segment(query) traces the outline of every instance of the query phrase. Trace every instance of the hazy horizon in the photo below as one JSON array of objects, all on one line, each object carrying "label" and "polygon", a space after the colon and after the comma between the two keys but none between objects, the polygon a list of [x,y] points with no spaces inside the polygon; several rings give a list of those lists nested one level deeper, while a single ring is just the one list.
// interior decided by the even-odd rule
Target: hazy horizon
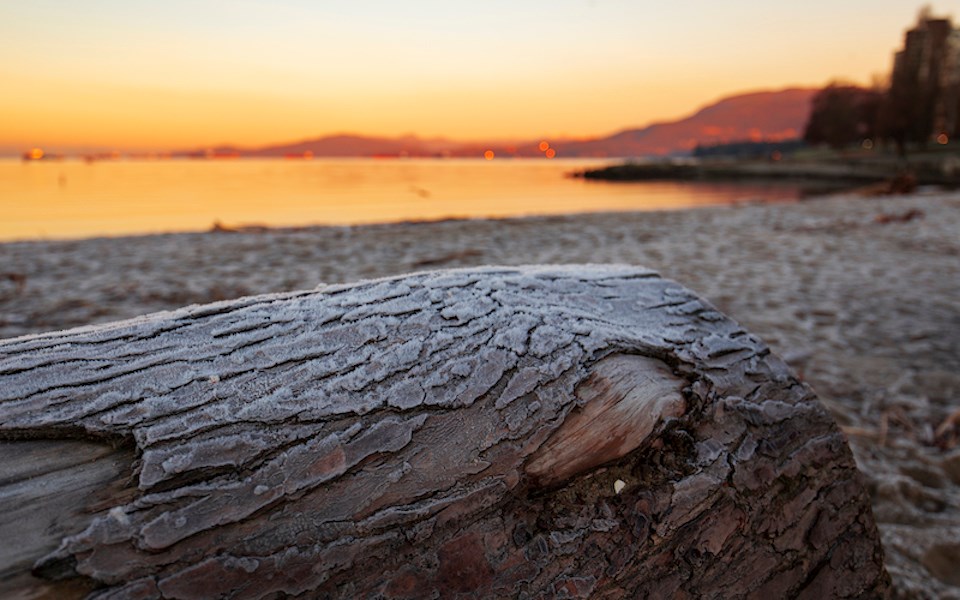
[{"label": "hazy horizon", "polygon": [[[468,6],[422,0],[399,4],[371,1],[342,6],[321,6],[299,0],[269,3],[256,0],[236,2],[175,0],[164,4],[97,0],[77,5],[40,1],[0,4],[0,48],[7,59],[0,63],[0,112],[6,125],[0,135],[0,149],[11,151],[36,146],[63,149],[171,150],[226,144],[248,147],[347,132],[370,137],[396,137],[408,134],[468,141],[494,139],[585,138],[684,116],[714,100],[746,91],[821,86],[836,78],[861,82],[889,71],[893,53],[920,6],[900,0],[858,0],[841,4],[824,0],[788,6],[741,0],[719,5],[588,0],[514,4],[499,0]],[[960,13],[960,0],[948,0],[932,6],[936,15]]]},{"label": "hazy horizon", "polygon": [[[426,136],[414,131],[409,131],[395,135],[366,134],[353,131],[334,131],[311,135],[302,135],[296,138],[272,140],[264,144],[250,145],[239,144],[227,140],[212,144],[196,144],[171,148],[143,147],[132,147],[122,148],[111,146],[63,146],[49,145],[43,147],[48,154],[78,155],[104,153],[115,151],[134,153],[190,152],[210,148],[233,148],[246,150],[339,137],[350,137],[397,140],[408,138],[413,138],[422,142],[445,143],[454,146],[491,146],[529,143],[544,139],[550,139],[557,143],[598,139],[630,129],[641,129],[661,124],[670,123],[688,118],[711,106],[728,99],[755,94],[776,93],[802,89],[816,89],[802,86],[786,86],[782,88],[747,90],[706,101],[689,112],[674,119],[659,119],[637,126],[622,126],[609,131],[580,136],[573,136],[562,138],[543,135],[511,138],[457,138],[450,136]],[[0,147],[0,157],[19,157],[28,147]]]}]

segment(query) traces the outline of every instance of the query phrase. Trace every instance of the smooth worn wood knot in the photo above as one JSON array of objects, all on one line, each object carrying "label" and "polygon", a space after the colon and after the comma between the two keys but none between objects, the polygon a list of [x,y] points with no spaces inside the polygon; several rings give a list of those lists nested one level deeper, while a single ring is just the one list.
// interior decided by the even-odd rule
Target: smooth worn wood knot
[{"label": "smooth worn wood knot", "polygon": [[589,377],[576,388],[576,395],[584,405],[570,412],[563,423],[533,455],[526,467],[526,472],[538,486],[551,486],[628,454],[645,444],[661,422],[684,415],[687,406],[680,392],[686,382],[673,374],[665,363],[657,359],[636,355],[615,354],[598,361],[591,368]]}]

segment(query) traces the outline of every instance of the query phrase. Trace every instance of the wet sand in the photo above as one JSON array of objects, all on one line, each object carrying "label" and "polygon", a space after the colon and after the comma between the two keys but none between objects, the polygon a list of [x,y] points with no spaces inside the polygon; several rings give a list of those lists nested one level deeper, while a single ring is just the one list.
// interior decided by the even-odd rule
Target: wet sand
[{"label": "wet sand", "polygon": [[960,193],[878,199],[840,197],[783,205],[751,205],[672,212],[614,213],[502,220],[479,220],[111,238],[61,242],[0,243],[0,338],[109,321],[190,304],[436,268],[492,264],[569,263],[628,263],[649,266],[695,290],[765,340],[809,383],[845,430],[872,495],[891,574],[900,596],[927,598],[960,598],[960,329]]}]

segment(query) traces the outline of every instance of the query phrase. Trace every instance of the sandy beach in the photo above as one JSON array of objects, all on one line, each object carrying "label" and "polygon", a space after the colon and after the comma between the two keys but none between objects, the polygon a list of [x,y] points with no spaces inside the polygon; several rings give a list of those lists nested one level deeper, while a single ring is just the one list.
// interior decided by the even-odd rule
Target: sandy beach
[{"label": "sandy beach", "polygon": [[0,338],[111,321],[191,304],[430,269],[478,265],[550,263],[624,263],[648,266],[694,290],[763,339],[810,384],[846,432],[870,492],[885,548],[887,565],[900,597],[960,598],[960,214],[960,193],[932,193],[879,199],[836,197],[775,206],[755,204],[674,212],[611,213],[501,220],[462,220],[349,227],[227,231],[55,242],[43,241],[0,244]]}]

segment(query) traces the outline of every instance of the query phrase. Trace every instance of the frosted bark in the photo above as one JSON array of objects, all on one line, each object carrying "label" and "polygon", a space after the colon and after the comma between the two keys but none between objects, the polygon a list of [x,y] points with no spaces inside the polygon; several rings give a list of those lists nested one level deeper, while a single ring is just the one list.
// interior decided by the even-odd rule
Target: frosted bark
[{"label": "frosted bark", "polygon": [[35,580],[80,577],[79,592],[110,598],[423,597],[475,596],[586,597],[756,596],[862,597],[883,595],[887,580],[869,504],[845,440],[813,396],[761,342],[689,291],[640,267],[507,267],[445,271],[197,306],[108,325],[0,341],[0,440],[77,438],[133,448],[137,458],[126,490],[90,509],[82,524],[39,557]]}]

